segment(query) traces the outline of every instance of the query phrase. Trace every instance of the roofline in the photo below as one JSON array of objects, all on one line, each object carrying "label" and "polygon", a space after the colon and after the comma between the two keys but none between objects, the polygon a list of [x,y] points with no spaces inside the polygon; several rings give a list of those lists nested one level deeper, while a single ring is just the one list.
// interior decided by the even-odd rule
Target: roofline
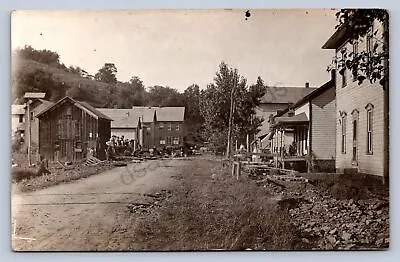
[{"label": "roofline", "polygon": [[289,111],[291,109],[293,109],[305,104],[305,103],[310,101],[314,98],[321,94],[327,90],[333,87],[335,87],[335,72],[333,69],[333,71],[331,74],[331,79],[320,87],[316,89],[310,93],[299,100],[291,106],[290,106],[283,110],[279,113],[275,115],[275,117],[279,117],[283,115]]},{"label": "roofline", "polygon": [[335,31],[322,47],[322,49],[336,49],[338,48],[348,39],[347,28],[346,26],[342,25]]},{"label": "roofline", "polygon": [[35,116],[39,118],[42,115],[51,110],[52,110],[59,104],[65,100],[69,99],[70,100],[78,107],[86,112],[92,116],[97,119],[101,118],[102,119],[113,121],[112,119],[108,118],[101,117],[97,115],[87,108],[84,105],[68,96],[65,96],[65,97],[55,103],[49,107],[38,114]]}]

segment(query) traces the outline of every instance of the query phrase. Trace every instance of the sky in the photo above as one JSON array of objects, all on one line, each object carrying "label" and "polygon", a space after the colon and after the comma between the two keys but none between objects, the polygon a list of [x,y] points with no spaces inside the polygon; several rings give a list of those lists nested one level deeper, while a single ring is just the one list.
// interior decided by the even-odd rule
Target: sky
[{"label": "sky", "polygon": [[47,49],[59,53],[61,62],[67,66],[74,65],[82,68],[93,75],[106,63],[114,63],[118,69],[117,78],[121,81],[128,81],[133,76],[139,76],[146,87],[157,85],[167,86],[182,91],[194,83],[203,88],[212,82],[221,61],[239,70],[239,74],[247,78],[249,84],[255,83],[258,76],[262,77],[266,84],[277,86],[304,86],[305,82],[309,82],[311,86],[317,87],[329,80],[329,74],[326,69],[334,54],[332,50],[324,50],[320,48],[332,34],[336,25],[335,10],[323,9],[270,9],[250,10],[251,15],[246,21],[245,10],[220,10],[140,10],[102,11],[32,10],[16,11],[12,14],[11,27],[11,43],[12,49],[29,45],[36,49]]}]

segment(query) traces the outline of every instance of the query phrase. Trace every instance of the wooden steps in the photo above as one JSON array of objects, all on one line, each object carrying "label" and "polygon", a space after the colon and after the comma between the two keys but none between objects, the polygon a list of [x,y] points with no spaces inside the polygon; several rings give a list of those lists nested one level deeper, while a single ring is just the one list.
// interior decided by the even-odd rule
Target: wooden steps
[{"label": "wooden steps", "polygon": [[97,165],[102,162],[102,161],[95,157],[91,156],[92,157],[87,158],[84,164],[82,165],[87,166],[93,166]]}]

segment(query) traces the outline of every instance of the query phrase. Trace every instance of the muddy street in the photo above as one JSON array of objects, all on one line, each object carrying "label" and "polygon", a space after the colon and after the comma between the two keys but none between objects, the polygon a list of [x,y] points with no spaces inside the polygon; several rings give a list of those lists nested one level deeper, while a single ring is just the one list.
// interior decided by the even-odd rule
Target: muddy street
[{"label": "muddy street", "polygon": [[14,250],[121,250],[126,249],[129,241],[130,233],[135,225],[135,219],[141,215],[148,215],[146,211],[167,197],[174,183],[173,176],[180,172],[187,165],[188,161],[150,161],[143,163],[130,164],[126,167],[118,167],[100,174],[68,184],[57,185],[46,189],[28,193],[12,194],[12,244]]},{"label": "muddy street", "polygon": [[[244,169],[241,177],[232,176],[230,167],[217,160],[198,157],[190,159],[152,160],[115,168],[68,184],[63,184],[28,193],[15,193],[12,197],[12,248],[17,251],[91,251],[95,250],[114,251],[131,251],[218,250],[295,250],[378,249],[387,248],[389,244],[388,203],[384,196],[370,190],[377,186],[369,187],[363,183],[358,194],[343,198],[345,192],[355,192],[356,180],[341,180],[320,174],[313,176],[308,174],[308,179],[285,175],[286,180],[272,180],[280,176]],[[341,185],[339,193],[337,185]]]}]

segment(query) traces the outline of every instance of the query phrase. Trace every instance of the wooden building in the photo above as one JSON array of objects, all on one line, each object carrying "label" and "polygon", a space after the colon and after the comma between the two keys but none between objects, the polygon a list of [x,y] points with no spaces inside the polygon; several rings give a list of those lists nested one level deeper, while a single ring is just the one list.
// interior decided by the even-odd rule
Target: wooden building
[{"label": "wooden building", "polygon": [[336,108],[335,75],[333,73],[331,80],[298,101],[275,117],[275,131],[272,137],[272,143],[273,153],[276,153],[277,159],[286,168],[295,167],[298,171],[331,172],[335,172],[336,138],[336,116],[335,118]]},{"label": "wooden building", "polygon": [[257,143],[259,148],[270,148],[270,144],[267,139],[272,135],[270,128],[271,124],[269,121],[270,117],[274,116],[280,112],[285,110],[289,106],[295,103],[302,98],[317,89],[309,86],[309,83],[306,83],[305,86],[299,87],[268,87],[267,91],[260,101],[260,105],[256,107],[255,111],[255,115],[264,119],[260,128],[260,131],[257,135],[257,140],[253,141]]},{"label": "wooden building", "polygon": [[[378,81],[373,83],[367,80],[363,81],[360,85],[350,70],[346,69],[336,73],[336,142],[336,168],[338,172],[344,172],[349,171],[375,175],[380,176],[387,181],[388,175],[388,141],[389,133],[388,120],[389,116],[388,111],[388,97],[387,93]],[[375,21],[367,34],[363,37],[356,41],[351,42],[346,32],[345,28],[339,28],[328,40],[322,48],[334,50],[335,54],[338,58],[345,55],[350,56],[359,52],[365,52],[371,55],[382,48],[383,38],[383,27],[382,23]]]},{"label": "wooden building", "polygon": [[88,104],[84,102],[76,101],[69,97],[65,97],[50,107],[35,116],[39,119],[39,151],[40,157],[52,161],[78,161],[86,158],[90,154],[100,159],[105,159],[105,146],[111,135],[111,119]]}]

